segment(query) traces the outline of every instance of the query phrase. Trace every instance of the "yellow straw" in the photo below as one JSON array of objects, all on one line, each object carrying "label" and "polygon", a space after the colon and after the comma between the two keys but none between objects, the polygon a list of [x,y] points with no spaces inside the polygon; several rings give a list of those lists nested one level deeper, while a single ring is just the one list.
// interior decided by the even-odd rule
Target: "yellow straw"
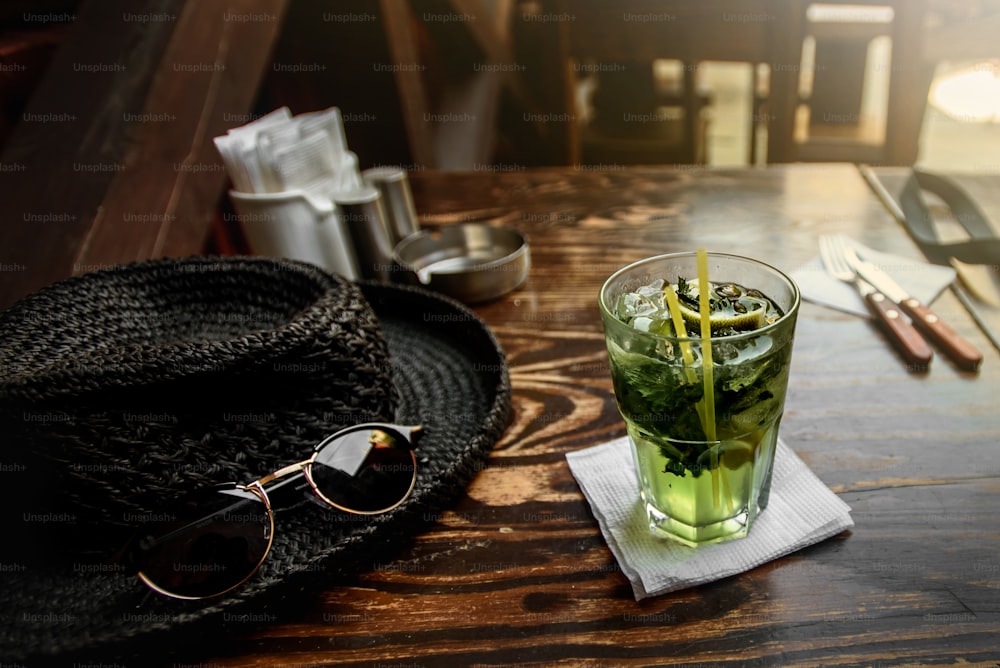
[{"label": "yellow straw", "polygon": [[712,350],[710,341],[711,335],[708,272],[708,261],[706,249],[697,249],[697,262],[699,289],[699,309],[702,356],[704,398],[706,409],[706,438],[710,441],[716,441],[715,409]]},{"label": "yellow straw", "polygon": [[674,327],[676,336],[679,340],[680,347],[689,382],[693,382],[695,378],[693,370],[693,357],[691,352],[690,345],[687,340],[686,329],[680,309],[679,303],[673,286],[668,284],[664,291],[669,310]]},{"label": "yellow straw", "polygon": [[[712,362],[710,313],[708,277],[707,252],[700,248],[697,252],[697,261],[699,285],[699,313],[701,329],[703,377],[703,396],[696,407],[706,438],[709,442],[711,464],[712,490],[713,497],[722,499],[731,512],[732,501],[727,479],[721,469],[717,452],[711,444],[717,440],[715,418],[714,383]],[[672,285],[669,284],[663,289],[675,331],[680,347],[688,382],[695,383],[694,361],[676,294]]]},{"label": "yellow straw", "polygon": [[[727,480],[720,465],[718,452],[712,444],[717,440],[715,416],[713,365],[711,341],[710,301],[709,297],[710,291],[708,279],[708,261],[706,249],[698,249],[696,253],[699,285],[699,307],[703,376],[703,413],[706,438],[709,442],[713,496],[721,500],[729,507],[731,499]],[[722,484],[720,489],[719,483],[720,479]]]},{"label": "yellow straw", "polygon": [[[694,383],[697,379],[693,368],[694,360],[680,308],[679,302],[672,284],[665,287],[664,292],[675,331],[676,338],[678,338],[684,365],[686,377],[689,383]],[[704,401],[700,401],[695,405],[703,430],[707,429],[706,424]]]}]

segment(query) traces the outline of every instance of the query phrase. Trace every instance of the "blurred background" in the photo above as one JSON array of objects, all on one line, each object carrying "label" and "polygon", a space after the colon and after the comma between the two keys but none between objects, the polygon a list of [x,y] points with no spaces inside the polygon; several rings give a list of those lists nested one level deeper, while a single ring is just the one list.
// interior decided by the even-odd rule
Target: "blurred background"
[{"label": "blurred background", "polygon": [[[209,3],[218,11],[252,22],[254,11],[276,25],[265,43],[232,43],[230,50],[268,50],[271,66],[236,83],[252,91],[251,108],[230,114],[231,126],[286,104],[296,113],[338,105],[343,111],[350,145],[365,166],[385,164],[448,169],[570,164],[698,164],[736,166],[798,161],[846,161],[1000,172],[1000,84],[1000,4],[995,0],[887,0],[880,2],[810,2],[803,0],[630,0],[618,3],[595,0],[292,0]],[[80,20],[93,14],[86,1],[5,2],[0,19],[0,143],[13,133],[52,56],[77,32],[88,31],[96,43],[109,28],[98,20]],[[186,3],[144,0],[116,5],[123,22],[154,24],[157,13],[176,18]],[[189,49],[212,55],[218,44],[197,42],[192,34]],[[126,77],[153,75],[154,59],[145,73],[130,64]]]},{"label": "blurred background", "polygon": [[212,139],[286,105],[294,115],[339,106],[348,144],[363,168],[386,165],[418,170],[517,171],[542,165],[594,170],[653,164],[681,169],[752,167],[801,162],[845,162],[1000,175],[1000,0],[858,0],[853,2],[794,0],[8,0],[0,4],[0,294],[0,306],[57,278],[138,259],[206,252],[246,252],[226,192],[232,185]]}]

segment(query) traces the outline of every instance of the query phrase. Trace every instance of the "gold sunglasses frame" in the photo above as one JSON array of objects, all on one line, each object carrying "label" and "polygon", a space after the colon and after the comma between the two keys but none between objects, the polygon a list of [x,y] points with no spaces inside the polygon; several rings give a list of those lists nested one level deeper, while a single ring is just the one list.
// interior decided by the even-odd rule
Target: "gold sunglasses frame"
[{"label": "gold sunglasses frame", "polygon": [[[136,575],[148,587],[157,593],[171,598],[183,600],[204,600],[224,595],[240,587],[253,577],[264,563],[273,544],[275,527],[274,511],[264,486],[275,481],[297,473],[302,472],[314,494],[325,504],[340,511],[356,515],[376,515],[389,512],[403,504],[412,494],[416,481],[416,440],[422,435],[423,427],[418,425],[400,425],[385,423],[364,423],[342,429],[327,437],[315,446],[314,452],[308,459],[287,466],[244,485],[236,485],[236,488],[255,494],[265,506],[265,511],[269,520],[267,545],[257,563],[244,578],[223,591],[203,596],[190,596],[168,591],[155,583],[140,569]],[[345,507],[332,501],[320,491],[312,476],[312,466],[323,449],[335,441],[352,433],[367,429],[373,433],[368,442],[376,446],[376,433],[387,437],[386,431],[392,431],[402,435],[408,446],[414,469],[409,488],[399,501],[387,508],[371,511],[361,511]]]}]

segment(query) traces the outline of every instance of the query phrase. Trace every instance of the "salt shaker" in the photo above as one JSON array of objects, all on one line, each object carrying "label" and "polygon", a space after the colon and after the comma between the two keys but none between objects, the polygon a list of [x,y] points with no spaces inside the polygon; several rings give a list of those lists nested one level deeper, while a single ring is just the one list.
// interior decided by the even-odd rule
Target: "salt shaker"
[{"label": "salt shaker", "polygon": [[397,167],[375,167],[363,171],[362,176],[367,184],[378,189],[381,194],[386,215],[390,241],[393,247],[409,235],[420,230],[419,223],[406,171]]}]

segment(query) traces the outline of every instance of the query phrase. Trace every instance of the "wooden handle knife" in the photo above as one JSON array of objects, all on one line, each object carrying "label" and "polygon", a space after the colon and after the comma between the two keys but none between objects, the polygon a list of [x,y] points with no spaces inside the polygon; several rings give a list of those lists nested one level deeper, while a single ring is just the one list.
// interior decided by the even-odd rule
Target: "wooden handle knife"
[{"label": "wooden handle knife", "polygon": [[907,297],[898,302],[899,306],[911,319],[914,326],[925,336],[941,348],[944,352],[956,365],[965,370],[977,371],[983,359],[981,352],[959,334],[928,307],[915,298]]}]

